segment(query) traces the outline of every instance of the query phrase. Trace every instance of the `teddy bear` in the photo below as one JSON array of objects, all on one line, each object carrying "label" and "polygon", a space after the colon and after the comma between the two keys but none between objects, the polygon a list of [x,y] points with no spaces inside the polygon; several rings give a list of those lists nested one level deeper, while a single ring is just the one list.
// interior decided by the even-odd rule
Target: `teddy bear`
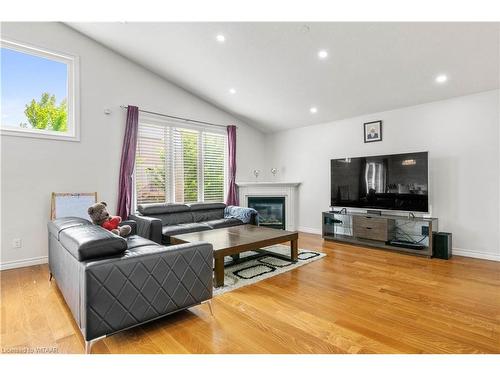
[{"label": "teddy bear", "polygon": [[110,216],[107,210],[107,202],[100,202],[95,204],[88,208],[88,213],[92,221],[95,225],[99,225],[115,234],[120,236],[125,237],[131,232],[131,228],[129,225],[125,225],[119,226],[122,220],[120,216]]}]

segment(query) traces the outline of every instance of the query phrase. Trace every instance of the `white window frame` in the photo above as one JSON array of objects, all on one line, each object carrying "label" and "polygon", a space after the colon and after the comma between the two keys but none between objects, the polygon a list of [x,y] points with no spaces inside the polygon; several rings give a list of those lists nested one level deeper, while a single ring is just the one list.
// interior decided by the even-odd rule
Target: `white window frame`
[{"label": "white window frame", "polygon": [[[167,120],[161,117],[153,115],[146,115],[139,113],[138,127],[141,123],[141,117],[146,121],[163,125],[169,128],[170,135],[169,138],[170,145],[169,149],[173,151],[173,131],[175,128],[182,129],[194,130],[199,132],[198,139],[199,150],[198,155],[198,161],[200,168],[198,168],[198,199],[204,199],[203,168],[203,153],[201,148],[203,143],[202,138],[204,132],[216,134],[226,135],[226,129],[218,127],[206,126],[201,126],[182,122],[182,121]],[[170,163],[166,177],[168,179],[167,183],[170,185],[168,189],[168,202],[173,203],[183,203],[175,201],[175,176],[173,158],[166,158]],[[228,177],[228,165],[229,161],[228,146],[228,140],[225,136],[224,159],[224,172],[223,201],[227,196],[228,186],[229,182]],[[135,166],[134,164],[133,183],[133,202],[134,212],[137,213],[137,192],[135,172]]]},{"label": "white window frame", "polygon": [[66,54],[16,41],[9,38],[2,38],[0,41],[0,47],[10,49],[19,52],[48,59],[66,64],[67,68],[67,107],[68,111],[67,120],[67,126],[68,130],[64,133],[50,130],[44,130],[4,127],[0,124],[0,134],[7,136],[28,137],[46,139],[72,141],[80,142],[79,99],[79,57],[75,55]]}]

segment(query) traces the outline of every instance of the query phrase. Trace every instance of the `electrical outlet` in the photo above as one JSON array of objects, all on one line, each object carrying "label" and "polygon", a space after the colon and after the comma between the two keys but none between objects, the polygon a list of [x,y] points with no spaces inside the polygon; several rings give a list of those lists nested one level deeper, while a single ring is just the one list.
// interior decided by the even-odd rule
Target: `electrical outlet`
[{"label": "electrical outlet", "polygon": [[12,247],[15,248],[20,248],[22,247],[22,243],[21,239],[17,238],[13,239],[12,243]]},{"label": "electrical outlet", "polygon": [[421,234],[424,236],[428,236],[429,234],[429,227],[427,226],[422,226],[421,229]]}]

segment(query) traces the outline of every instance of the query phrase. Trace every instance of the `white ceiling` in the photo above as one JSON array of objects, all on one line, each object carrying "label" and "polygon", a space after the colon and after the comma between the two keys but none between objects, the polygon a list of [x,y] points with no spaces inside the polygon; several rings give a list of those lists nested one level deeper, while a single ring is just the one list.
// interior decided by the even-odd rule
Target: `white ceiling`
[{"label": "white ceiling", "polygon": [[[266,131],[274,131],[320,123],[499,88],[499,23],[256,23],[69,23],[70,26],[213,104]],[[438,85],[433,79],[439,74],[445,74],[450,78],[446,84]],[[330,55],[324,60],[319,60],[317,54],[320,49],[326,49]],[[223,34],[226,38],[225,44],[215,41],[216,34]],[[318,108],[317,114],[311,114],[309,110],[313,106]],[[236,94],[229,94],[229,88],[237,89]]]}]

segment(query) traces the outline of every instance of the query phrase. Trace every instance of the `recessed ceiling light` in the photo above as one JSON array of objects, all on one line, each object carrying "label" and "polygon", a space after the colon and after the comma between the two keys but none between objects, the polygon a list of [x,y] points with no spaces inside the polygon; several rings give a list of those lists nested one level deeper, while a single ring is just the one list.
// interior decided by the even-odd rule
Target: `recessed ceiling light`
[{"label": "recessed ceiling light", "polygon": [[436,82],[439,83],[445,83],[448,79],[448,77],[446,75],[442,74],[440,75],[438,75],[435,79]]},{"label": "recessed ceiling light", "polygon": [[216,40],[221,43],[225,42],[225,36],[221,34],[219,34],[216,36]]},{"label": "recessed ceiling light", "polygon": [[311,107],[310,110],[310,112],[314,114],[317,113],[318,109],[315,107]]},{"label": "recessed ceiling light", "polygon": [[235,94],[236,92],[236,90],[234,88],[230,88],[229,91],[230,94]]},{"label": "recessed ceiling light", "polygon": [[325,50],[320,50],[318,53],[318,57],[321,59],[326,59],[328,56],[328,52]]}]

